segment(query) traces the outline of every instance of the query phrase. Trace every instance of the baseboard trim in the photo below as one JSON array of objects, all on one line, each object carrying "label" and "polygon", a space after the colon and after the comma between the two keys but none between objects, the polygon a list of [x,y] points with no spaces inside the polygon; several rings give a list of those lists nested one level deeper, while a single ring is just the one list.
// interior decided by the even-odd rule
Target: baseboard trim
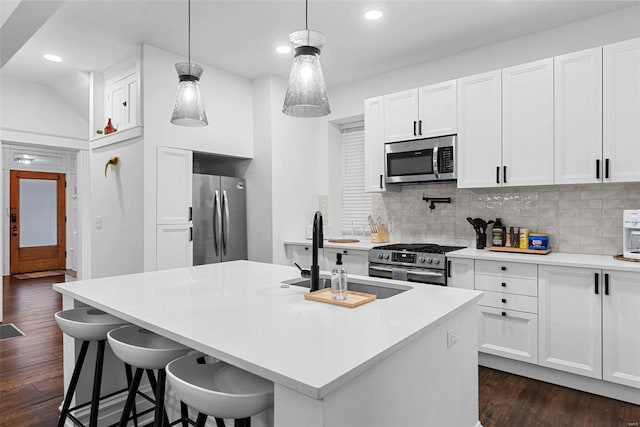
[{"label": "baseboard trim", "polygon": [[617,384],[602,380],[595,379],[533,364],[510,359],[479,352],[478,355],[478,361],[479,365],[558,385],[634,404],[640,406],[640,390],[635,388]]}]

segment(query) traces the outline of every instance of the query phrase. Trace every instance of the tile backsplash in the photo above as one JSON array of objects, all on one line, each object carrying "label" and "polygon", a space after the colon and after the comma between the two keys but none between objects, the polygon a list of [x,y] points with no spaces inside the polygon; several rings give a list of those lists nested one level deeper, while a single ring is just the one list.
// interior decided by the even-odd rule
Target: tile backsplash
[{"label": "tile backsplash", "polygon": [[[503,225],[528,228],[533,232],[549,233],[551,247],[557,252],[613,255],[622,253],[622,210],[627,209],[640,209],[640,183],[624,184],[555,185],[551,186],[472,189],[456,189],[456,183],[403,185],[400,192],[373,194],[372,208],[374,216],[379,216],[392,227],[391,240],[406,243],[417,242],[456,245],[475,247],[475,232],[466,217],[479,217],[487,220],[501,218]],[[435,209],[429,209],[429,204],[422,200],[423,195],[431,197],[451,197],[451,204],[437,203]]]}]

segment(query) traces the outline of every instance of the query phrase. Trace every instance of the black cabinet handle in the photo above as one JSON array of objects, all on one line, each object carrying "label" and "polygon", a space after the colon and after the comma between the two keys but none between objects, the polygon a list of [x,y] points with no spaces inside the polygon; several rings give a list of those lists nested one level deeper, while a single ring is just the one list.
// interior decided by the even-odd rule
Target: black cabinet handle
[{"label": "black cabinet handle", "polygon": [[503,183],[507,184],[507,166],[503,166]]},{"label": "black cabinet handle", "polygon": [[505,317],[507,316],[506,312],[503,311],[502,313],[501,311],[501,315]]},{"label": "black cabinet handle", "polygon": [[189,207],[188,218],[188,219],[190,222],[193,218],[193,208],[191,207]]},{"label": "black cabinet handle", "polygon": [[447,260],[447,277],[449,278],[453,277],[451,275],[451,261],[449,260]]},{"label": "black cabinet handle", "polygon": [[599,294],[599,273],[595,273],[594,279],[595,281],[595,294]]},{"label": "black cabinet handle", "polygon": [[190,227],[189,230],[189,241],[193,241],[193,227]]},{"label": "black cabinet handle", "polygon": [[418,135],[421,136],[422,134],[422,120],[419,120],[418,123]]},{"label": "black cabinet handle", "polygon": [[605,179],[609,179],[609,165],[610,161],[607,157],[607,159],[605,159]]},{"label": "black cabinet handle", "polygon": [[502,282],[501,285],[502,287],[506,287],[508,285],[504,282]]},{"label": "black cabinet handle", "polygon": [[383,177],[382,173],[379,177],[379,185],[380,189],[383,189]]},{"label": "black cabinet handle", "polygon": [[500,168],[498,165],[496,168],[496,183],[499,184],[500,182]]},{"label": "black cabinet handle", "polygon": [[127,101],[125,101],[121,104],[125,107],[127,106]]},{"label": "black cabinet handle", "polygon": [[605,295],[609,295],[609,274],[607,273],[605,273],[604,277],[604,281]]},{"label": "black cabinet handle", "polygon": [[599,179],[600,179],[600,159],[597,159],[596,162],[596,178]]},{"label": "black cabinet handle", "polygon": [[343,254],[346,255],[348,255],[348,251],[347,250],[343,250]]},{"label": "black cabinet handle", "polygon": [[305,251],[308,251],[309,249],[309,247],[304,247]]},{"label": "black cabinet handle", "polygon": [[414,136],[417,136],[416,125],[417,127],[417,122],[415,121],[413,121],[413,132]]},{"label": "black cabinet handle", "polygon": [[506,269],[506,266],[501,266],[501,271],[506,271],[507,267]]},{"label": "black cabinet handle", "polygon": [[506,303],[508,301],[504,298],[502,298],[501,301],[502,303]]}]

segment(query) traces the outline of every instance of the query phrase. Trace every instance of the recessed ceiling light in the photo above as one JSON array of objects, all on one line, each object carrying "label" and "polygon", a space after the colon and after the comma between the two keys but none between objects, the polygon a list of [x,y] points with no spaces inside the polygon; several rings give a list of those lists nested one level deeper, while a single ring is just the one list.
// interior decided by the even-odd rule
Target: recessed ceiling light
[{"label": "recessed ceiling light", "polygon": [[62,62],[62,58],[58,56],[51,54],[44,54],[43,57],[48,60],[52,62]]},{"label": "recessed ceiling light", "polygon": [[364,15],[365,19],[370,20],[376,20],[380,19],[383,15],[383,13],[381,11],[377,10],[368,10]]},{"label": "recessed ceiling light", "polygon": [[276,48],[276,51],[281,54],[286,54],[291,52],[291,47],[286,45],[281,45]]}]

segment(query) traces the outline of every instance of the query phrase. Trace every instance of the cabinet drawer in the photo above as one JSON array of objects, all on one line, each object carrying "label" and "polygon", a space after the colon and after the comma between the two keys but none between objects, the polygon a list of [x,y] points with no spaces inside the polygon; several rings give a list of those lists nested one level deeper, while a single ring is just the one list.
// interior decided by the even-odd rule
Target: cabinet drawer
[{"label": "cabinet drawer", "polygon": [[478,303],[479,305],[497,308],[507,310],[514,310],[536,314],[537,312],[537,303],[538,305],[537,297],[533,296],[512,294],[501,292],[484,291],[484,294],[482,298]]},{"label": "cabinet drawer", "polygon": [[481,260],[475,260],[475,272],[478,274],[483,274],[500,276],[505,277],[517,277],[527,279],[537,279],[537,264],[529,264],[510,262],[505,262]]},{"label": "cabinet drawer", "polygon": [[489,291],[512,294],[526,295],[533,296],[537,296],[537,279],[527,279],[508,277],[504,277],[475,274],[475,289]]},{"label": "cabinet drawer", "polygon": [[479,351],[516,360],[533,363],[538,363],[538,342],[537,315],[515,311],[498,309],[489,307],[478,306],[479,314]]}]

